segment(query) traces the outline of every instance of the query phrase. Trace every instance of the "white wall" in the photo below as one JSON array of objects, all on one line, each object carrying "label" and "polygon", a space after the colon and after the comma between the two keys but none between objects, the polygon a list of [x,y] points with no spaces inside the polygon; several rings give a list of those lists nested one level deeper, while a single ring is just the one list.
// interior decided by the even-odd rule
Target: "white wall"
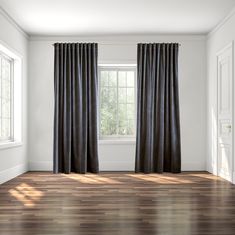
[{"label": "white wall", "polygon": [[[0,42],[23,57],[23,145],[14,148],[0,149],[0,182],[5,181],[27,170],[28,160],[30,164],[30,169],[37,170],[52,170],[53,126],[53,50],[52,43],[57,42],[77,41],[84,42],[92,41],[99,43],[99,63],[136,63],[136,42],[177,42],[181,43],[179,62],[181,130],[182,144],[182,170],[205,170],[207,161],[207,170],[216,174],[216,170],[215,165],[217,153],[216,144],[216,114],[217,110],[216,95],[217,86],[216,79],[216,53],[232,41],[235,40],[235,16],[231,15],[215,30],[207,36],[207,43],[204,36],[179,36],[175,35],[161,36],[135,36],[91,37],[87,38],[83,37],[60,37],[56,38],[40,37],[31,37],[29,43],[29,55],[30,61],[27,57],[28,51],[28,44],[27,37],[0,9]],[[134,165],[135,143],[119,144],[117,145],[108,145],[100,144],[99,148],[100,162],[101,170],[134,170]],[[29,60],[29,73],[30,78],[28,82],[29,100],[28,98],[29,107],[28,112],[29,120],[27,123],[27,65]],[[27,148],[27,126],[29,137],[29,148]],[[207,82],[206,79],[206,59],[207,61]]]},{"label": "white wall", "polygon": [[26,129],[27,121],[27,100],[26,102],[27,96],[27,65],[28,41],[27,37],[0,9],[0,44],[14,51],[14,52],[22,57],[23,67],[23,76],[22,80],[23,84],[23,114],[22,112],[23,118],[23,134],[22,139],[24,144],[13,148],[4,149],[0,148],[0,183],[10,179],[23,172],[27,171],[28,160],[27,157],[27,127]]},{"label": "white wall", "polygon": [[[181,120],[182,152],[182,170],[206,170],[206,66],[206,45],[204,36],[169,36],[126,36],[77,38],[79,37],[61,38],[31,37],[29,44],[29,144],[29,164],[31,170],[52,170],[53,150],[53,104],[54,100],[53,93],[53,57],[54,53],[52,44],[55,42],[99,42],[99,63],[136,63],[137,51],[136,46],[137,42],[177,42],[181,43],[179,59],[180,108]],[[99,148],[100,170],[134,170],[135,147],[135,143],[114,145],[99,144]]]},{"label": "white wall", "polygon": [[[208,157],[207,162],[207,170],[213,174],[217,174],[216,164],[217,154],[217,94],[217,61],[216,54],[222,49],[230,43],[235,40],[235,12],[227,17],[215,30],[208,35],[207,44],[207,75],[208,83],[207,87],[208,99],[208,112],[207,114],[208,118],[207,122],[208,138],[208,144],[207,153]],[[235,173],[233,173],[233,181],[235,184]],[[233,168],[235,170],[235,164]]]}]

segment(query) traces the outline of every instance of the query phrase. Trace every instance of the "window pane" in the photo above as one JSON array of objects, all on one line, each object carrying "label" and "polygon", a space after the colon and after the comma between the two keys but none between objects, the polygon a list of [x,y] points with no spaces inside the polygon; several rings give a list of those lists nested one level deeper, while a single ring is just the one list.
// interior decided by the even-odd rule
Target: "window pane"
[{"label": "window pane", "polygon": [[10,81],[10,62],[4,59],[2,61],[2,78],[5,80]]},{"label": "window pane", "polygon": [[127,134],[126,121],[124,125],[120,125],[119,128],[119,133],[117,134],[122,135],[127,135]]},{"label": "window pane", "polygon": [[101,136],[121,136],[125,137],[125,135],[132,136],[135,134],[135,73],[132,68],[129,72],[126,67],[122,72],[122,68],[113,69],[112,71],[110,67],[106,71],[104,70],[100,72],[99,84],[100,96],[100,132]]},{"label": "window pane", "polygon": [[119,90],[118,97],[118,102],[121,103],[126,103],[127,101],[126,97],[127,99],[126,93],[127,95],[127,89],[125,88],[119,88],[118,92]]},{"label": "window pane", "polygon": [[118,119],[119,123],[118,127],[119,125],[119,133],[117,134],[121,135],[125,135],[126,133],[126,128],[127,124],[126,119],[126,104],[119,104],[119,108],[118,113],[119,117]]},{"label": "window pane", "polygon": [[[0,56],[0,99],[2,96],[2,60]],[[0,110],[0,117],[1,115],[1,108]]]},{"label": "window pane", "polygon": [[1,122],[0,129],[0,136],[1,140],[6,140],[10,139],[11,135],[11,108],[12,104],[11,95],[12,90],[11,87],[11,64],[12,62],[5,58],[6,57],[1,56],[0,63],[1,64],[0,69],[0,124]]},{"label": "window pane", "polygon": [[108,86],[108,72],[106,71],[101,71],[100,85],[103,86]]},{"label": "window pane", "polygon": [[135,125],[134,119],[129,119],[128,121],[127,132],[126,130],[127,135],[134,135]]},{"label": "window pane", "polygon": [[127,102],[130,103],[134,103],[134,94],[135,96],[134,92],[134,88],[127,88]]},{"label": "window pane", "polygon": [[127,110],[126,104],[119,104],[118,108],[119,108],[118,112],[119,120],[119,125],[122,121],[123,122],[126,120]]},{"label": "window pane", "polygon": [[2,138],[6,138],[6,139],[10,137],[10,119],[4,118],[2,118]]},{"label": "window pane", "polygon": [[134,119],[135,115],[135,110],[134,103],[132,104],[127,104],[127,119]]},{"label": "window pane", "polygon": [[100,102],[102,108],[104,106],[107,105],[107,100],[109,99],[108,88],[100,88]]},{"label": "window pane", "polygon": [[3,78],[2,81],[2,97],[6,99],[10,99],[11,95],[11,87],[10,87],[11,85],[9,80]]},{"label": "window pane", "polygon": [[119,82],[118,80],[119,84],[119,87],[126,87],[126,72],[122,71],[119,71],[118,76]]},{"label": "window pane", "polygon": [[116,71],[109,71],[109,86],[111,86],[116,87],[117,85],[117,75]]},{"label": "window pane", "polygon": [[115,135],[117,132],[117,90],[118,89],[109,87],[110,88],[101,88],[101,93],[100,108],[101,106],[100,115],[101,121],[100,125],[100,129],[101,135],[107,136],[108,135]]},{"label": "window pane", "polygon": [[2,98],[2,118],[10,118],[10,112],[11,114],[10,109],[11,111],[10,106],[10,100],[7,100]]},{"label": "window pane", "polygon": [[100,131],[102,136],[116,135],[117,132],[116,127],[116,118],[114,117],[113,116],[109,111],[105,117],[105,114],[101,120],[101,126],[100,124],[101,129]]},{"label": "window pane", "polygon": [[116,123],[117,123],[116,115],[117,113],[115,104],[114,104],[110,102],[106,101],[106,102],[103,106],[100,111],[101,125],[100,124],[101,131],[101,135],[112,135],[117,133],[117,127]]},{"label": "window pane", "polygon": [[117,99],[117,89],[115,88],[109,88],[109,103],[112,104],[110,105],[115,104],[116,107]]},{"label": "window pane", "polygon": [[127,73],[127,87],[134,87],[134,71],[130,71],[128,72]]}]

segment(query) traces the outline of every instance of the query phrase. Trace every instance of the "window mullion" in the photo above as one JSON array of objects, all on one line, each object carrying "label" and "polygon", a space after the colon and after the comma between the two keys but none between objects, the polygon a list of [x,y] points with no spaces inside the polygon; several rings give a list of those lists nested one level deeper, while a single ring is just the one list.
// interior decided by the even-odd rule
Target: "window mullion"
[{"label": "window mullion", "polygon": [[125,123],[126,131],[127,131],[128,124],[127,113],[127,88],[128,90],[127,83],[127,72],[125,72],[125,76],[126,86],[126,93],[125,108],[125,112],[126,110],[125,115],[125,119],[126,119]]},{"label": "window mullion", "polygon": [[138,99],[137,94],[137,72],[135,68],[134,73],[134,124],[135,126],[134,131],[135,136],[136,134],[137,122],[137,97]]},{"label": "window mullion", "polygon": [[14,65],[11,61],[10,66],[10,100],[11,98],[10,103],[10,133],[11,137],[10,137],[13,141],[14,139],[14,86],[13,77]]},{"label": "window mullion", "polygon": [[117,136],[119,136],[119,114],[118,116],[119,110],[118,112],[119,108],[119,70],[118,69],[116,70],[117,76],[117,102],[116,117],[117,121],[116,126]]},{"label": "window mullion", "polygon": [[99,129],[98,132],[100,137],[101,135],[100,131],[101,133],[101,80],[100,82],[101,78],[101,71],[99,68],[98,72],[99,70],[98,83],[98,92],[99,100],[98,98],[99,103],[98,106],[99,108],[98,113],[99,111],[98,120],[99,125]]}]

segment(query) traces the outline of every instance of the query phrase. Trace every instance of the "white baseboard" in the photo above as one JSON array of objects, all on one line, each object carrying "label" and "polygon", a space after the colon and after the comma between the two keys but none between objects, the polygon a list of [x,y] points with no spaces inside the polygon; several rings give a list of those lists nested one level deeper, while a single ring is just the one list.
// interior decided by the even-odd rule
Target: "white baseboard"
[{"label": "white baseboard", "polygon": [[1,184],[10,180],[28,171],[28,165],[26,164],[21,164],[19,165],[18,165],[14,167],[4,170],[0,172],[0,184]]},{"label": "white baseboard", "polygon": [[[134,171],[135,167],[135,163],[134,162],[122,161],[117,162],[111,161],[103,161],[99,163],[100,172],[101,171]],[[53,161],[30,161],[29,164],[29,170],[32,171],[53,171]],[[194,162],[183,162],[182,165],[182,171],[206,171],[206,165],[204,165],[200,163]]]},{"label": "white baseboard", "polygon": [[186,162],[182,161],[181,170],[184,171],[207,171],[206,163],[204,164],[205,163],[195,162]]},{"label": "white baseboard", "polygon": [[[135,169],[135,162],[120,161],[118,162],[105,161],[99,163],[100,167],[100,171],[134,171]],[[182,162],[182,171],[206,171],[206,165],[196,162]]]},{"label": "white baseboard", "polygon": [[235,171],[233,172],[232,183],[235,184]]},{"label": "white baseboard", "polygon": [[211,166],[208,166],[208,163],[206,166],[206,171],[210,173],[213,173],[213,170]]},{"label": "white baseboard", "polygon": [[[134,170],[134,166],[133,163],[127,162],[103,162],[99,164],[100,166],[100,171],[132,171]],[[52,171],[53,169],[53,162],[51,161],[30,161],[29,164],[29,170],[32,171]]]},{"label": "white baseboard", "polygon": [[[127,162],[123,161],[117,162],[106,161],[104,162],[100,162],[100,171],[134,171],[135,169],[135,162]],[[206,171],[206,166],[203,164],[195,162],[183,162],[182,165],[182,171]]]},{"label": "white baseboard", "polygon": [[29,170],[32,171],[53,171],[53,162],[51,161],[30,161],[29,164]]},{"label": "white baseboard", "polygon": [[99,162],[99,170],[102,171],[134,171],[135,165],[135,163],[126,161],[116,161],[118,162],[112,161],[101,161],[103,162]]}]

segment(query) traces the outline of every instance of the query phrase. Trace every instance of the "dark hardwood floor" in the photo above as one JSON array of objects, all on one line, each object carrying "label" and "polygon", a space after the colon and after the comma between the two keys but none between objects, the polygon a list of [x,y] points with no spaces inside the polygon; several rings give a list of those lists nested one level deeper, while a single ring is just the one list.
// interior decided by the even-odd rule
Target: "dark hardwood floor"
[{"label": "dark hardwood floor", "polygon": [[76,174],[64,175],[65,174],[54,175],[50,173],[34,172],[28,172],[0,186],[0,234],[9,235],[83,235],[150,235],[154,234],[171,235],[211,234],[235,235],[235,186],[219,178],[206,173],[158,174],[110,173],[80,175]]}]

